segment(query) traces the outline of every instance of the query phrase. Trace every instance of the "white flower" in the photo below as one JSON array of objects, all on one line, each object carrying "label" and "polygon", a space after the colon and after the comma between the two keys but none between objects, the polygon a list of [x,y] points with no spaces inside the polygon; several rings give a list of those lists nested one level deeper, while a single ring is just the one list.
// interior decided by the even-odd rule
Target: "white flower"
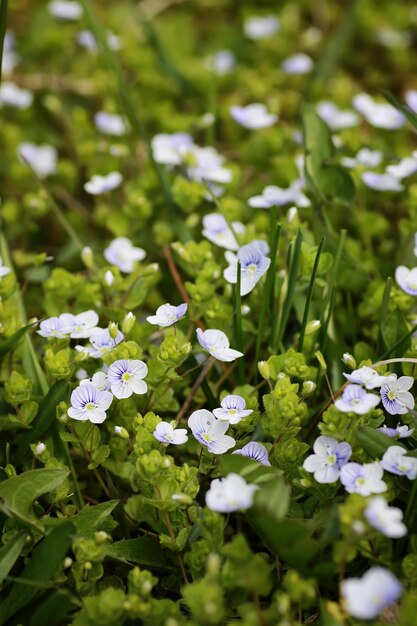
[{"label": "white flower", "polygon": [[396,281],[400,288],[408,294],[413,296],[417,295],[417,267],[410,269],[404,266],[398,266],[395,272],[395,277]]},{"label": "white flower", "polygon": [[223,75],[228,73],[234,69],[236,62],[235,57],[231,51],[227,50],[220,50],[213,55],[208,57],[206,60],[206,67],[214,72],[218,75]]},{"label": "white flower", "polygon": [[229,348],[230,344],[226,335],[223,331],[216,329],[210,329],[203,332],[199,327],[196,331],[199,344],[211,355],[215,358],[221,361],[228,362],[234,361],[237,358],[244,356],[242,352]]},{"label": "white flower", "polygon": [[397,178],[389,174],[380,174],[369,171],[365,171],[361,176],[362,181],[370,188],[374,190],[381,191],[391,191],[400,192],[404,190],[404,187]]},{"label": "white flower", "polygon": [[229,250],[238,250],[239,246],[234,233],[239,234],[245,233],[246,229],[244,225],[240,222],[234,221],[232,224],[233,232],[223,215],[219,213],[211,213],[203,216],[203,236],[216,245]]},{"label": "white flower", "polygon": [[11,269],[8,267],[3,265],[3,261],[1,257],[0,258],[0,279],[5,276],[11,272]]},{"label": "white flower", "polygon": [[126,237],[116,237],[104,251],[103,254],[105,258],[109,263],[118,267],[122,272],[131,273],[135,270],[135,263],[143,260],[146,256],[146,252],[141,248],[133,246],[132,242]]},{"label": "white flower", "polygon": [[260,463],[266,466],[270,466],[272,464],[269,462],[267,449],[261,444],[257,442],[252,441],[247,444],[240,449],[233,452],[232,454],[238,454],[259,462]]},{"label": "white flower", "polygon": [[94,374],[91,379],[87,378],[80,381],[80,385],[87,384],[92,384],[96,386],[99,390],[104,391],[110,391],[110,384],[106,372],[100,371]]},{"label": "white flower", "polygon": [[296,53],[284,60],[281,66],[283,71],[288,74],[292,74],[299,75],[308,73],[312,71],[314,65],[311,57],[304,53]]},{"label": "white flower", "polygon": [[189,134],[178,132],[180,133],[166,134],[164,133],[156,135],[152,138],[151,145],[154,158],[156,162],[172,166],[177,165],[181,165],[183,159],[183,155],[194,145],[191,137]]},{"label": "white flower", "polygon": [[335,403],[335,407],[342,412],[352,412],[356,414],[361,415],[368,413],[373,408],[379,404],[380,400],[379,396],[367,393],[363,388],[356,384],[350,384],[345,389],[341,398],[336,399]]},{"label": "white flower", "polygon": [[22,110],[28,109],[32,105],[33,99],[33,93],[30,91],[19,87],[13,83],[9,82],[2,82],[0,89],[0,104]]},{"label": "white flower", "polygon": [[15,38],[14,34],[10,31],[6,31],[3,46],[3,55],[1,67],[1,71],[3,76],[12,73],[19,60],[19,58],[15,50]]},{"label": "white flower", "polygon": [[396,428],[392,428],[385,425],[376,429],[377,431],[381,432],[390,438],[399,439],[411,437],[413,435],[415,428],[410,428],[406,425],[401,426],[399,422]]},{"label": "white flower", "polygon": [[367,571],[361,578],[352,578],[342,581],[341,586],[341,591],[345,604],[347,612],[352,616],[359,619],[375,619],[381,611],[396,602],[403,592],[403,586],[393,574],[388,570],[382,567],[374,566]]},{"label": "white flower", "polygon": [[381,462],[381,466],[388,472],[401,476],[405,476],[410,480],[414,480],[417,476],[417,458],[407,456],[407,450],[403,447],[394,445],[389,447],[383,456]]},{"label": "white flower", "polygon": [[407,533],[407,529],[403,522],[403,513],[400,508],[390,507],[385,499],[381,496],[377,496],[370,499],[364,512],[365,517],[372,526],[383,533],[386,536],[392,538],[397,538],[405,536]]},{"label": "white flower", "polygon": [[89,182],[84,183],[84,189],[90,194],[95,195],[99,195],[113,190],[118,187],[121,183],[123,179],[122,175],[118,172],[114,171],[108,174],[103,176],[99,175],[94,175]]},{"label": "white flower", "polygon": [[106,411],[112,403],[113,397],[111,393],[107,391],[101,391],[92,383],[81,384],[71,393],[71,406],[67,412],[69,417],[78,420],[84,421],[88,420],[94,423],[102,423],[106,418]]},{"label": "white flower", "polygon": [[386,168],[386,173],[400,180],[409,176],[413,174],[417,171],[417,158],[413,157],[407,157],[403,159],[398,163],[394,165],[391,165]]},{"label": "white flower", "polygon": [[167,444],[180,445],[188,442],[187,429],[174,429],[170,423],[164,421],[160,421],[157,425],[153,433],[155,438],[162,443]]},{"label": "white flower", "polygon": [[101,111],[96,113],[94,117],[94,121],[97,128],[103,133],[114,136],[120,136],[125,135],[129,128],[124,118],[118,115]]},{"label": "white flower", "polygon": [[225,434],[230,424],[226,421],[217,420],[211,412],[205,409],[200,409],[192,413],[188,420],[188,425],[192,432],[194,437],[203,445],[207,447],[208,451],[214,454],[222,454],[234,446],[236,442],[233,438]]},{"label": "white flower", "polygon": [[107,377],[110,384],[111,391],[116,398],[121,399],[130,397],[133,393],[141,395],[146,393],[148,389],[146,382],[142,379],[147,375],[148,371],[147,365],[142,361],[137,359],[133,360],[121,359],[114,362],[110,365],[107,373]]},{"label": "white flower", "polygon": [[36,446],[34,451],[37,456],[41,456],[46,449],[46,445],[43,442],[39,442]]},{"label": "white flower", "polygon": [[356,95],[353,99],[353,104],[356,110],[363,115],[368,122],[375,127],[391,130],[394,130],[402,127],[405,121],[404,116],[396,109],[391,105],[387,103],[378,103],[374,101],[372,97],[364,93]]},{"label": "white flower", "polygon": [[244,31],[246,36],[251,39],[256,40],[267,38],[278,32],[280,28],[280,24],[277,18],[271,14],[266,16],[253,16],[246,19],[244,23]]},{"label": "white flower", "polygon": [[50,14],[54,17],[65,20],[71,21],[80,19],[82,17],[83,11],[82,5],[78,2],[74,0],[52,0],[48,5],[48,9]]},{"label": "white flower", "polygon": [[108,329],[96,328],[90,336],[90,346],[85,347],[81,346],[77,346],[75,347],[78,351],[87,353],[94,358],[101,358],[104,354],[112,349],[124,339],[124,334],[119,330],[115,339],[111,337]]},{"label": "white flower", "polygon": [[73,338],[88,338],[96,330],[99,319],[95,311],[90,310],[76,315],[64,313],[57,317],[52,317],[42,321],[38,333],[43,337],[53,337],[62,338],[66,336]]},{"label": "white flower", "polygon": [[248,484],[239,474],[231,473],[222,479],[216,479],[211,482],[210,487],[206,494],[206,505],[211,510],[223,513],[228,513],[241,510],[245,510],[253,506],[254,494],[259,487],[253,484]]},{"label": "white flower", "polygon": [[112,286],[114,282],[114,277],[113,273],[109,270],[105,271],[104,280],[107,286]]},{"label": "white flower", "polygon": [[409,376],[403,376],[399,378],[389,381],[381,387],[381,399],[384,407],[390,415],[405,414],[414,408],[415,403],[414,398],[408,390],[414,385],[414,379]]},{"label": "white flower", "polygon": [[345,373],[343,374],[348,381],[355,384],[364,385],[368,390],[378,388],[387,383],[396,380],[396,375],[379,375],[375,369],[367,366],[362,367],[354,370],[349,374]]},{"label": "white flower", "polygon": [[168,303],[159,307],[156,312],[155,316],[149,316],[146,318],[149,323],[163,327],[168,327],[174,324],[185,315],[189,304],[184,303],[178,306],[173,306]]},{"label": "white flower", "polygon": [[39,178],[43,179],[50,175],[55,173],[57,168],[57,152],[55,147],[46,144],[38,146],[29,142],[25,142],[18,145],[18,154],[23,161],[29,164]]},{"label": "white flower", "polygon": [[249,206],[256,208],[269,208],[275,206],[282,206],[288,204],[294,204],[300,207],[306,207],[310,205],[309,199],[303,194],[302,189],[304,185],[304,179],[298,179],[285,189],[272,185],[265,187],[261,195],[251,197],[248,201]]},{"label": "white flower", "polygon": [[215,417],[221,420],[228,420],[230,424],[237,424],[244,418],[250,415],[253,411],[252,409],[246,409],[246,403],[243,397],[236,395],[227,395],[221,402],[221,408],[217,408],[212,411]]},{"label": "white flower", "polygon": [[383,155],[381,151],[368,149],[366,147],[359,150],[355,158],[350,158],[346,157],[341,159],[341,163],[346,167],[352,168],[358,166],[364,166],[369,168],[373,168],[378,167],[382,161]]},{"label": "white flower", "polygon": [[351,446],[345,442],[340,443],[332,437],[324,436],[319,436],[316,440],[313,447],[315,454],[308,456],[303,463],[303,468],[307,471],[313,473],[316,481],[320,483],[332,483],[337,481],[339,477],[341,468],[348,462],[352,452]]},{"label": "white flower", "polygon": [[242,126],[252,130],[266,128],[275,124],[278,119],[277,115],[269,113],[265,105],[258,103],[254,103],[242,107],[240,106],[232,106],[230,110],[233,119]]},{"label": "white flower", "polygon": [[226,281],[236,285],[238,278],[238,264],[240,264],[241,281],[240,292],[242,296],[246,295],[251,292],[262,277],[267,271],[271,262],[270,258],[265,256],[257,244],[256,241],[241,247],[236,255],[230,252],[225,253],[230,266],[224,270],[223,274]]},{"label": "white flower", "polygon": [[[92,31],[86,30],[82,30],[77,34],[76,39],[77,43],[81,46],[91,51],[92,52],[96,52],[98,49],[97,41]],[[107,44],[110,49],[114,51],[118,51],[122,48],[122,44],[120,38],[113,33],[108,31],[106,36]]]},{"label": "white flower", "polygon": [[415,90],[410,90],[406,92],[405,96],[405,100],[410,109],[415,113],[417,113],[417,91]]},{"label": "white flower", "polygon": [[229,183],[232,179],[232,172],[223,166],[225,158],[219,154],[215,148],[211,147],[206,147],[202,148],[198,146],[193,145],[184,156],[184,162],[186,169],[187,176],[192,180],[199,182],[207,182],[223,184]]},{"label": "white flower", "polygon": [[340,471],[340,479],[345,488],[348,493],[357,493],[363,496],[368,496],[372,494],[378,494],[387,491],[387,485],[382,479],[383,473],[383,469],[382,465],[376,462],[362,465],[354,462],[349,462],[342,467]]},{"label": "white flower", "polygon": [[340,110],[333,102],[327,101],[322,101],[317,105],[316,110],[319,116],[324,120],[331,130],[336,131],[348,128],[356,127],[359,123],[359,117],[353,110]]}]

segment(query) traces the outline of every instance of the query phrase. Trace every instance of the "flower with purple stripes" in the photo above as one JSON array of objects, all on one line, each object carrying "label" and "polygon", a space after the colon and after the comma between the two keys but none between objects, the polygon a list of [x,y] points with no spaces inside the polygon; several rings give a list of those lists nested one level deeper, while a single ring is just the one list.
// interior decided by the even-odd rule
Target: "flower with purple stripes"
[{"label": "flower with purple stripes", "polygon": [[228,421],[217,420],[211,412],[205,409],[201,409],[193,412],[188,420],[188,424],[195,438],[203,445],[207,447],[208,451],[214,454],[222,454],[234,446],[236,442],[233,438],[225,434],[229,426]]},{"label": "flower with purple stripes", "polygon": [[148,388],[146,382],[142,381],[148,372],[147,364],[140,360],[132,360],[123,359],[113,362],[109,367],[107,375],[110,385],[111,391],[117,399],[122,399],[130,397],[133,393],[141,395],[146,393]]},{"label": "flower with purple stripes", "polygon": [[406,414],[414,408],[415,403],[413,395],[409,391],[415,380],[410,376],[402,376],[395,380],[388,382],[381,387],[381,397],[382,403],[387,412],[393,415],[402,414]]},{"label": "flower with purple stripes", "polygon": [[235,451],[231,454],[238,454],[259,462],[263,465],[268,466],[272,464],[269,462],[267,449],[261,444],[257,442],[250,442],[238,450]]},{"label": "flower with purple stripes", "polygon": [[106,418],[106,411],[110,406],[114,396],[108,391],[99,390],[93,383],[87,383],[81,385],[74,390],[71,395],[71,406],[68,410],[68,416],[74,419],[82,421],[90,421],[98,424],[103,422]]},{"label": "flower with purple stripes", "polygon": [[244,418],[250,415],[253,411],[252,409],[246,409],[246,402],[240,395],[227,395],[221,402],[221,408],[217,408],[213,410],[213,413],[218,420],[228,420],[230,424],[237,424]]}]

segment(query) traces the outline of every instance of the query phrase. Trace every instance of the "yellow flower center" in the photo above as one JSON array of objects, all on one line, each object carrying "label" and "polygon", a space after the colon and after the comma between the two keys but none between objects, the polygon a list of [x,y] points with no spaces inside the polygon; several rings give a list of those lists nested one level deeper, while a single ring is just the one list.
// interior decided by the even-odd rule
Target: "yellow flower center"
[{"label": "yellow flower center", "polygon": [[132,376],[129,372],[125,372],[121,377],[123,382],[129,382],[131,380]]},{"label": "yellow flower center", "polygon": [[95,407],[94,403],[89,402],[88,404],[87,402],[85,409],[86,407],[86,410],[90,411],[94,409],[95,409]]},{"label": "yellow flower center", "polygon": [[208,444],[211,440],[211,438],[209,434],[208,433],[204,433],[202,436],[202,437]]},{"label": "yellow flower center", "polygon": [[396,396],[395,392],[391,390],[392,391],[389,391],[387,395],[388,395],[388,397],[391,401],[395,400]]}]

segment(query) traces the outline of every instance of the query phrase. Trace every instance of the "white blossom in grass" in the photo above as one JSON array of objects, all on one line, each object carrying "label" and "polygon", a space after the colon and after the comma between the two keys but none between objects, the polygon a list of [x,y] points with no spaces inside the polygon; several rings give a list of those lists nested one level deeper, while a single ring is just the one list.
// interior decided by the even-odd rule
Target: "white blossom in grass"
[{"label": "white blossom in grass", "polygon": [[249,39],[258,40],[270,37],[279,31],[280,27],[280,22],[274,15],[267,15],[265,16],[252,16],[247,18],[244,23],[244,30],[245,34]]},{"label": "white blossom in grass", "polygon": [[401,476],[405,476],[410,480],[414,480],[417,476],[417,458],[407,456],[407,451],[404,447],[393,445],[395,446],[390,446],[384,454],[381,461],[381,466],[388,472]]},{"label": "white blossom in grass", "polygon": [[106,418],[106,411],[110,406],[114,396],[108,391],[101,391],[92,383],[81,384],[71,393],[71,406],[67,412],[69,417],[76,420],[85,421],[89,420],[93,423],[102,423]]},{"label": "white blossom in grass", "polygon": [[230,362],[240,357],[244,356],[242,352],[230,348],[229,340],[223,331],[216,329],[209,329],[205,331],[199,328],[196,331],[199,344],[212,356],[218,360],[225,362]]},{"label": "white blossom in grass", "polygon": [[76,346],[76,349],[81,352],[85,352],[94,358],[101,358],[104,354],[112,349],[124,339],[124,334],[119,330],[115,338],[111,337],[108,329],[97,328],[90,336],[90,345],[86,347]]},{"label": "white blossom in grass", "polygon": [[408,391],[414,385],[414,379],[410,376],[402,376],[383,385],[380,390],[382,403],[387,412],[393,415],[402,414],[406,414],[414,408],[415,403],[413,395]]},{"label": "white blossom in grass", "polygon": [[374,566],[367,571],[361,578],[352,578],[342,581],[341,586],[341,592],[344,602],[348,614],[358,619],[369,620],[375,619],[381,611],[396,602],[403,592],[403,586],[395,576],[388,570],[382,567]]},{"label": "white blossom in grass", "polygon": [[375,369],[364,365],[363,367],[353,370],[350,374],[346,373],[343,374],[349,382],[365,386],[369,390],[379,388],[383,385],[396,379],[396,375],[379,375]]},{"label": "white blossom in grass", "polygon": [[18,154],[21,160],[30,166],[39,178],[43,179],[55,173],[57,168],[57,151],[53,146],[46,144],[39,146],[29,142],[24,142],[18,145]]},{"label": "white blossom in grass", "polygon": [[114,282],[114,277],[113,273],[109,270],[108,269],[105,273],[104,277],[104,281],[108,287],[112,286]]},{"label": "white blossom in grass", "polygon": [[66,318],[64,313],[61,317],[65,326],[67,326],[71,338],[88,338],[96,330],[99,319],[98,315],[93,309],[70,317]]},{"label": "white blossom in grass", "polygon": [[95,114],[94,119],[95,124],[98,130],[103,133],[114,136],[121,136],[127,133],[129,128],[127,123],[124,118],[118,115],[100,111]]},{"label": "white blossom in grass", "polygon": [[389,174],[380,174],[369,171],[365,171],[361,176],[362,181],[364,182],[366,186],[374,190],[379,191],[385,191],[400,192],[404,190],[404,186],[400,183],[399,179]]},{"label": "white blossom in grass", "polygon": [[396,268],[395,277],[396,281],[400,288],[408,294],[413,296],[417,295],[417,267],[410,269],[404,266],[400,266]]},{"label": "white blossom in grass", "polygon": [[332,437],[324,436],[319,436],[316,440],[313,447],[314,453],[306,458],[303,464],[303,468],[307,471],[314,474],[315,480],[320,483],[332,483],[337,481],[340,475],[340,470],[350,459],[352,452],[351,446],[345,442],[340,443]]},{"label": "white blossom in grass", "polygon": [[370,499],[364,512],[365,517],[371,526],[372,526],[381,532],[386,536],[392,538],[399,538],[405,536],[407,533],[407,529],[403,522],[403,513],[401,509],[394,507],[390,507],[385,499],[381,496],[375,496]]},{"label": "white blossom in grass", "polygon": [[66,337],[67,335],[66,329],[64,328],[60,317],[54,316],[40,322],[40,329],[36,332],[41,336],[47,338],[51,337],[62,338]]},{"label": "white blossom in grass", "polygon": [[180,304],[179,306],[174,306],[168,303],[167,303],[158,307],[155,315],[146,317],[146,320],[151,324],[156,325],[162,327],[168,327],[174,324],[182,318],[184,317],[187,311],[188,305],[187,303]]},{"label": "white blossom in grass", "polygon": [[[77,34],[76,39],[77,43],[81,46],[94,53],[98,51],[98,46],[97,41],[92,31],[86,30],[82,30]],[[113,33],[108,31],[106,36],[107,44],[110,49],[114,51],[118,51],[122,48],[122,44],[120,38]]]},{"label": "white blossom in grass", "polygon": [[52,0],[48,5],[48,9],[50,14],[54,17],[60,19],[70,21],[74,21],[79,19],[82,17],[83,11],[82,5],[78,2],[74,0]]},{"label": "white blossom in grass", "polygon": [[342,466],[340,473],[340,479],[345,488],[348,493],[357,493],[363,496],[368,496],[374,494],[378,494],[387,491],[387,485],[382,479],[383,473],[383,469],[382,465],[376,462],[362,465],[354,462],[350,462]]},{"label": "white blossom in grass", "polygon": [[256,243],[253,242],[238,249],[237,256],[230,252],[226,253],[226,257],[230,264],[224,271],[223,274],[226,281],[236,285],[238,278],[238,263],[240,267],[241,280],[240,293],[243,296],[251,292],[262,277],[267,271],[271,262],[270,258],[264,254]]},{"label": "white blossom in grass", "polygon": [[135,263],[141,261],[146,257],[146,253],[142,248],[136,247],[133,244],[127,237],[116,237],[104,251],[103,254],[105,258],[109,263],[118,267],[123,273],[132,273],[135,268]]},{"label": "white blossom in grass", "polygon": [[188,425],[194,436],[202,445],[206,446],[208,451],[214,454],[223,454],[231,448],[235,446],[235,439],[225,434],[229,426],[228,421],[217,420],[211,412],[205,409],[201,409],[193,412],[188,420]]},{"label": "white blossom in grass", "polygon": [[162,133],[154,136],[151,142],[151,147],[155,161],[164,165],[175,166],[181,165],[183,159],[183,155],[194,145],[192,137],[186,133],[179,132],[171,134]]},{"label": "white blossom in grass", "polygon": [[391,428],[384,425],[376,429],[377,431],[381,432],[387,436],[391,438],[397,439],[408,438],[413,435],[415,429],[413,428],[410,429],[407,425],[401,425],[398,423],[396,428]]},{"label": "white blossom in grass", "polygon": [[337,105],[330,101],[322,101],[317,105],[316,110],[319,116],[324,120],[331,130],[337,131],[358,126],[359,122],[359,117],[356,112],[349,110],[342,110],[337,107]]},{"label": "white blossom in grass", "polygon": [[283,61],[281,65],[282,70],[286,73],[292,75],[299,75],[306,74],[312,71],[314,65],[313,61],[310,56],[304,53],[297,53],[292,55]]},{"label": "white blossom in grass", "polygon": [[216,479],[211,482],[210,487],[206,494],[206,505],[210,510],[222,513],[228,513],[251,508],[253,504],[255,491],[260,488],[253,484],[248,484],[243,477],[235,473],[231,473],[222,479]]},{"label": "white blossom in grass", "polygon": [[261,444],[257,442],[250,442],[244,446],[240,449],[233,452],[232,454],[238,454],[259,462],[263,465],[268,466],[272,464],[269,462],[267,449]]},{"label": "white blossom in grass", "polygon": [[372,150],[365,147],[360,149],[354,158],[345,157],[341,159],[341,164],[346,167],[353,168],[359,166],[363,166],[369,168],[373,168],[378,167],[382,161],[383,155],[381,151],[376,150]]},{"label": "white blossom in grass", "polygon": [[18,64],[19,58],[15,50],[15,38],[14,34],[10,31],[6,31],[4,39],[3,50],[3,55],[1,67],[1,71],[3,76],[12,73],[16,65]]},{"label": "white blossom in grass", "polygon": [[28,109],[32,105],[33,99],[33,93],[30,91],[22,88],[11,82],[3,82],[0,87],[0,105],[6,106],[22,110]]},{"label": "white blossom in grass", "polygon": [[213,72],[218,75],[224,75],[231,72],[234,68],[236,64],[236,60],[234,55],[231,51],[227,50],[220,50],[212,55],[206,58],[206,67]]},{"label": "white blossom in grass", "polygon": [[5,276],[11,272],[11,269],[3,264],[3,261],[1,255],[0,257],[0,279]]},{"label": "white blossom in grass", "polygon": [[[183,163],[185,166],[187,176],[192,180],[199,182],[225,184],[229,183],[232,179],[232,172],[223,165],[225,160],[223,156],[219,154],[215,148],[211,147],[201,147],[194,145],[183,155]],[[216,193],[216,187],[212,191]]]},{"label": "white blossom in grass", "polygon": [[415,90],[410,90],[406,92],[405,96],[405,100],[410,109],[415,113],[417,113],[417,91]]},{"label": "white blossom in grass", "polygon": [[265,105],[260,103],[255,103],[244,106],[233,106],[229,109],[234,120],[240,125],[248,129],[253,130],[265,128],[269,127],[276,123],[278,119],[277,115],[269,113]]},{"label": "white blossom in grass", "polygon": [[235,236],[236,235],[244,234],[246,230],[245,226],[241,222],[235,221],[231,224],[232,228],[230,228],[226,220],[222,214],[218,213],[211,213],[203,216],[203,228],[202,232],[203,236],[216,245],[225,249],[234,251],[238,250],[239,246]]},{"label": "white blossom in grass", "polygon": [[122,359],[114,362],[110,365],[107,374],[108,380],[110,384],[111,391],[116,398],[121,399],[130,397],[133,393],[141,395],[146,393],[148,388],[146,382],[142,381],[148,372],[147,366],[143,361],[135,359],[135,360]]},{"label": "white blossom in grass", "polygon": [[304,186],[304,181],[301,179],[296,179],[289,187],[284,189],[274,185],[270,185],[265,187],[261,195],[251,197],[248,201],[249,206],[253,208],[270,208],[274,206],[282,206],[292,204],[302,208],[311,205],[309,200],[302,191],[302,187]]},{"label": "white blossom in grass", "polygon": [[353,105],[358,112],[366,119],[368,123],[375,127],[390,130],[395,130],[400,128],[404,125],[405,119],[402,113],[388,103],[378,103],[369,95],[365,93],[357,94],[353,99]]},{"label": "white blossom in grass", "polygon": [[87,378],[80,381],[80,385],[87,384],[92,384],[102,391],[110,391],[110,383],[108,379],[107,373],[103,372],[104,371],[99,371],[94,374],[91,379]]},{"label": "white blossom in grass", "polygon": [[89,182],[84,183],[84,188],[86,192],[92,195],[99,195],[113,190],[119,187],[122,182],[123,178],[121,174],[117,171],[113,171],[108,174],[103,176],[99,175],[94,175]]},{"label": "white blossom in grass", "polygon": [[250,415],[254,411],[251,409],[246,409],[246,403],[243,397],[236,395],[226,395],[221,402],[221,408],[217,408],[213,410],[213,413],[218,420],[228,420],[230,424],[237,424],[243,419]]},{"label": "white blossom in grass", "polygon": [[161,421],[157,425],[153,433],[153,435],[156,439],[162,443],[166,444],[181,445],[188,441],[187,429],[175,429],[169,422]]},{"label": "white blossom in grass", "polygon": [[374,394],[367,393],[360,385],[355,384],[351,384],[346,387],[341,398],[336,399],[335,403],[335,407],[342,412],[351,412],[359,415],[363,415],[367,413],[372,409],[378,405],[380,401],[380,397]]},{"label": "white blossom in grass", "polygon": [[398,163],[394,165],[391,165],[386,168],[386,173],[396,178],[401,180],[413,174],[417,171],[417,158],[413,157],[406,157]]},{"label": "white blossom in grass", "polygon": [[38,442],[36,446],[35,447],[34,451],[37,456],[41,456],[46,449],[46,445],[42,442]]}]

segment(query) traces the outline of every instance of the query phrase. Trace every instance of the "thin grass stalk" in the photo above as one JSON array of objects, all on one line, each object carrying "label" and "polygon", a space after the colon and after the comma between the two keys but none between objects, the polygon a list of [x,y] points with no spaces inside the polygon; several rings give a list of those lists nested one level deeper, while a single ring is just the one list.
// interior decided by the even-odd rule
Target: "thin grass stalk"
[{"label": "thin grass stalk", "polygon": [[327,333],[330,320],[332,315],[339,268],[343,250],[345,245],[347,232],[346,230],[342,230],[340,234],[338,245],[337,247],[333,269],[329,282],[328,289],[323,307],[323,313],[322,317],[326,317],[325,318],[320,331],[319,344],[319,349],[323,354],[327,341]]},{"label": "thin grass stalk", "polygon": [[[234,295],[235,313],[234,317],[235,325],[235,335],[236,349],[243,353],[243,345],[242,322],[241,285],[241,264],[238,260],[237,265],[237,281],[235,286]],[[239,384],[244,384],[244,362],[241,357],[238,362],[238,376]]]},{"label": "thin grass stalk", "polygon": [[276,340],[274,344],[274,349],[278,350],[281,345],[287,325],[295,291],[297,277],[301,252],[301,246],[303,237],[300,229],[298,228],[294,249],[291,260],[291,264],[289,272],[287,290],[285,300],[283,305],[283,309]]},{"label": "thin grass stalk", "polygon": [[392,278],[388,277],[385,287],[382,301],[380,319],[378,341],[378,351],[383,350],[385,342],[383,336],[382,330],[382,326],[389,312],[389,302],[392,285]]},{"label": "thin grass stalk", "polygon": [[3,53],[4,41],[6,32],[7,22],[8,0],[1,0],[0,5],[0,86],[1,84],[2,73],[1,71],[2,67]]},{"label": "thin grass stalk", "polygon": [[310,307],[315,283],[316,276],[318,269],[322,248],[326,237],[323,236],[318,247],[313,267],[306,299],[302,322],[300,332],[298,347],[298,351],[301,352],[302,350],[305,336],[305,332],[308,320],[309,312]]}]

